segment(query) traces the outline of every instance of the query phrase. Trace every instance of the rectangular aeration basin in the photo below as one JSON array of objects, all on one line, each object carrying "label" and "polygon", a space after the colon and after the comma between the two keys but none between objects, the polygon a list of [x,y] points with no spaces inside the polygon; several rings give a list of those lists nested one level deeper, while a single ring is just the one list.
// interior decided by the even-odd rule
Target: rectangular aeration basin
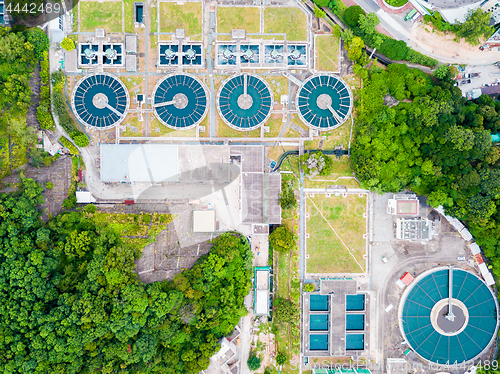
[{"label": "rectangular aeration basin", "polygon": [[358,294],[356,295],[346,295],[346,310],[349,311],[363,311],[364,309],[365,299],[365,295],[363,294]]},{"label": "rectangular aeration basin", "polygon": [[328,295],[311,295],[310,298],[310,311],[328,311]]}]

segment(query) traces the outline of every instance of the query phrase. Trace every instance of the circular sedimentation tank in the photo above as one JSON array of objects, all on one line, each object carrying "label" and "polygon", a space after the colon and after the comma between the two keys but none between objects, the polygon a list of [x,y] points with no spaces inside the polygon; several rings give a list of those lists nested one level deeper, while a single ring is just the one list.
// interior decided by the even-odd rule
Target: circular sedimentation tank
[{"label": "circular sedimentation tank", "polygon": [[488,286],[479,277],[472,273],[461,269],[447,268],[437,268],[426,272],[416,278],[404,293],[400,304],[399,313],[400,329],[409,346],[423,359],[439,364],[447,364],[471,362],[483,354],[490,346],[495,338],[498,327],[498,305],[496,297]]},{"label": "circular sedimentation tank", "polygon": [[206,116],[208,109],[207,89],[203,83],[197,78],[189,74],[173,74],[165,77],[158,81],[153,92],[153,108],[156,116],[162,124],[170,128],[180,130],[192,128],[200,123]]},{"label": "circular sedimentation tank", "polygon": [[81,78],[77,83],[73,92],[72,99],[72,104],[73,110],[78,120],[86,126],[104,130],[115,126],[124,120],[126,116],[130,100],[128,91],[123,83],[117,77],[107,73],[96,73]]},{"label": "circular sedimentation tank", "polygon": [[300,117],[302,121],[312,128],[324,131],[332,130],[341,125],[345,122],[351,113],[353,102],[352,94],[346,83],[339,77],[335,75],[313,75],[304,81],[297,94],[297,103]]},{"label": "circular sedimentation tank", "polygon": [[241,131],[250,131],[259,127],[269,119],[273,103],[272,91],[266,81],[256,75],[250,74],[242,74],[226,79],[221,86],[218,93],[217,108],[221,117],[228,126]]}]

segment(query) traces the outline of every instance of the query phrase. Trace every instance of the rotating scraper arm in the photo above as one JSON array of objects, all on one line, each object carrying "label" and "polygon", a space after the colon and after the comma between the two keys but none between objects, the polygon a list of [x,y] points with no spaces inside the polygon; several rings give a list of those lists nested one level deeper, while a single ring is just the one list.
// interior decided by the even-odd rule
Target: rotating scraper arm
[{"label": "rotating scraper arm", "polygon": [[99,104],[100,102],[104,107],[108,109],[120,117],[122,116],[122,113],[121,113],[117,110],[111,106],[103,100],[101,100],[103,99],[99,100]]}]

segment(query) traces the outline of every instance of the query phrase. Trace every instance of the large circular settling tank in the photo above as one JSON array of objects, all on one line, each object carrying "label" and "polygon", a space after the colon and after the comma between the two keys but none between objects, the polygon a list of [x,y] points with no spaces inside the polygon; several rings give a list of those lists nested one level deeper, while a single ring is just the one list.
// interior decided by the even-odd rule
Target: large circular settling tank
[{"label": "large circular settling tank", "polygon": [[156,116],[165,126],[175,129],[189,129],[199,124],[204,118],[208,110],[207,91],[204,85],[200,80],[193,76],[188,74],[167,75],[156,84],[153,94],[154,99],[153,106]]},{"label": "large circular settling tank", "polygon": [[98,73],[83,77],[77,83],[73,92],[72,99],[72,106],[75,114],[80,122],[89,127],[100,129],[107,129],[113,127],[122,122],[126,115],[129,105],[129,94],[124,84],[116,77],[107,73]]},{"label": "large circular settling tank", "polygon": [[241,74],[227,79],[222,85],[218,93],[218,110],[221,117],[227,125],[235,129],[243,131],[250,131],[256,129],[268,120],[271,114],[273,99],[270,87],[263,79],[255,75],[249,74]]},{"label": "large circular settling tank", "polygon": [[423,359],[439,364],[470,362],[479,357],[490,345],[495,337],[498,326],[497,315],[497,301],[491,290],[479,277],[472,273],[461,269],[439,268],[424,273],[418,277],[405,292],[400,304],[399,319],[401,332],[411,348]]},{"label": "large circular settling tank", "polygon": [[353,103],[352,95],[350,90],[345,82],[337,76],[333,75],[315,75],[310,77],[303,83],[298,92],[297,97],[297,103],[301,120],[313,129],[318,129],[324,131],[331,130],[343,124],[350,115]]}]

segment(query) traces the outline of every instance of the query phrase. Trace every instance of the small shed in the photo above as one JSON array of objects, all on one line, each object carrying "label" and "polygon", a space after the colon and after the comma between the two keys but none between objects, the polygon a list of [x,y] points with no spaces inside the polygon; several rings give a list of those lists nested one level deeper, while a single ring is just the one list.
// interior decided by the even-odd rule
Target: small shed
[{"label": "small shed", "polygon": [[407,272],[400,278],[403,283],[407,286],[409,286],[412,282],[414,279],[414,277],[409,273]]},{"label": "small shed", "polygon": [[193,232],[199,232],[203,233],[215,232],[215,210],[206,210],[204,211],[193,211]]},{"label": "small shed", "polygon": [[96,202],[96,200],[91,193],[92,192],[86,191],[76,191],[77,204],[78,203],[82,203],[86,204],[87,203],[91,203]]},{"label": "small shed", "polygon": [[410,273],[406,272],[396,283],[396,285],[402,289],[411,284],[414,279],[414,278]]}]

